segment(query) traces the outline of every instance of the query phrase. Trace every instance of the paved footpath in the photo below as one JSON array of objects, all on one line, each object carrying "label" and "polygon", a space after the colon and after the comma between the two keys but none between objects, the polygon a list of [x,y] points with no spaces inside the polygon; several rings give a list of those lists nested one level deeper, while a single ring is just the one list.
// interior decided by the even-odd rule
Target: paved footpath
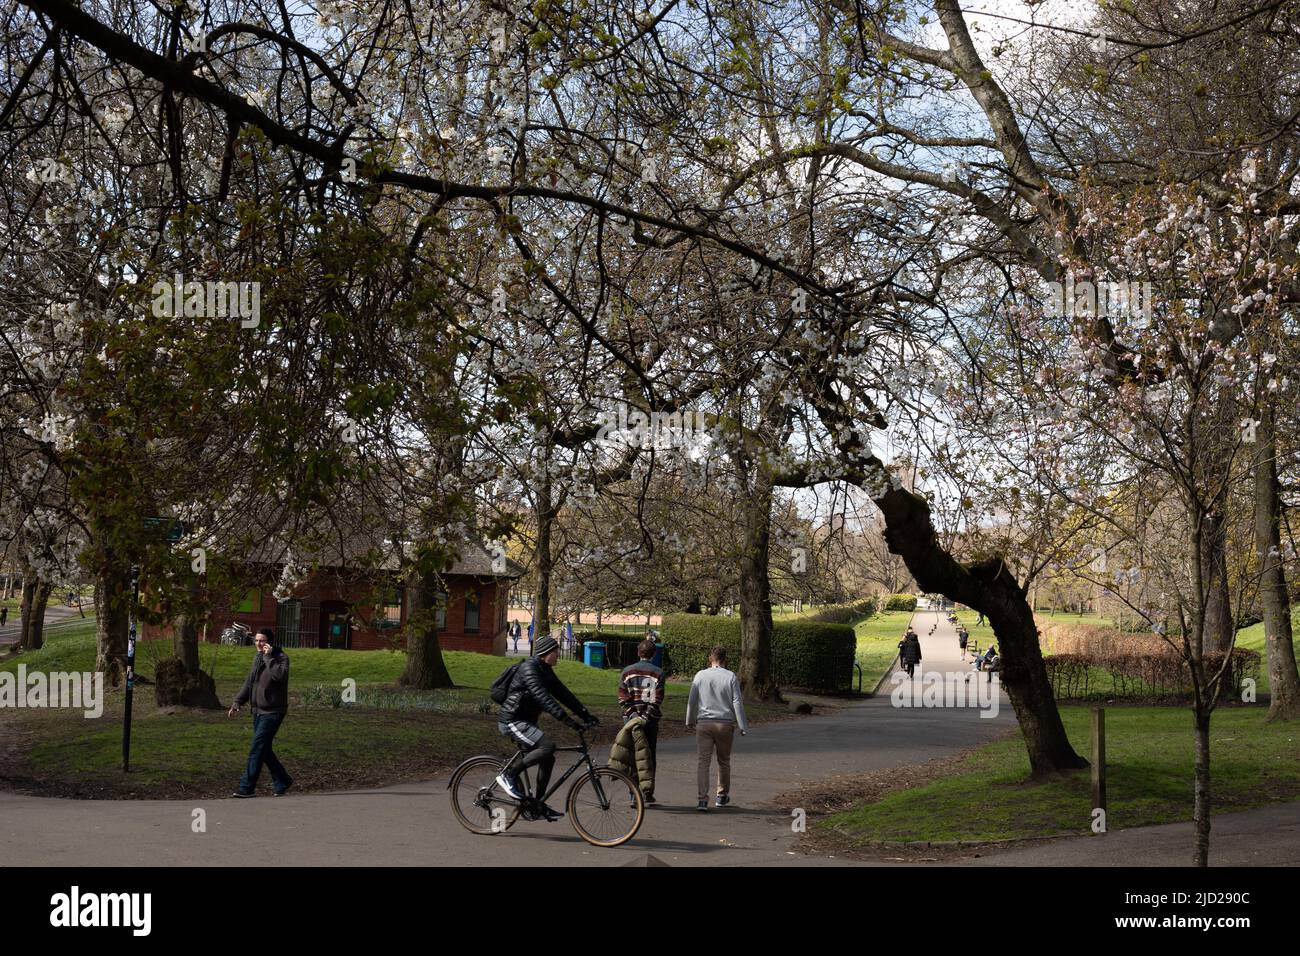
[{"label": "paved footpath", "polygon": [[[0,860],[13,864],[100,865],[184,864],[239,865],[264,856],[270,846],[277,863],[304,865],[510,865],[621,865],[649,853],[672,865],[821,865],[840,862],[793,853],[790,808],[752,808],[798,785],[836,774],[874,770],[932,759],[984,742],[1015,724],[1009,705],[994,719],[980,718],[977,711],[895,709],[884,692],[880,697],[836,707],[824,714],[759,725],[735,741],[732,788],[737,807],[699,813],[695,808],[695,740],[693,736],[661,741],[657,806],[649,809],[638,836],[623,848],[599,849],[583,843],[565,820],[553,824],[520,822],[500,837],[468,834],[451,816],[445,778],[369,791],[201,801],[69,801],[0,793]],[[917,617],[928,666],[932,652],[938,660],[944,636],[928,637],[930,614]],[[206,810],[207,833],[191,832],[192,810]],[[669,693],[685,693],[687,688],[673,684]],[[231,766],[232,790],[239,768]],[[955,637],[947,639],[955,659]]]},{"label": "paved footpath", "polygon": [[[789,807],[753,809],[784,791],[831,776],[913,764],[975,746],[1014,726],[1014,715],[1004,695],[996,719],[982,718],[975,709],[891,707],[888,682],[879,696],[809,717],[760,725],[735,743],[732,790],[738,807],[695,811],[695,738],[666,739],[660,744],[659,806],[649,809],[637,838],[623,847],[602,850],[583,843],[564,819],[554,824],[520,822],[500,836],[474,836],[456,824],[449,807],[445,776],[426,782],[366,791],[202,801],[70,801],[0,793],[0,862],[14,865],[245,865],[270,853],[277,863],[296,865],[557,865],[614,866],[635,863],[648,853],[671,865],[840,865],[854,862],[795,853]],[[1190,856],[1190,825],[1176,824],[1035,845],[971,860],[976,865],[1185,865]],[[1300,803],[1214,818],[1213,863],[1300,863]],[[955,635],[944,620],[930,636],[935,614],[923,611],[914,620],[924,650],[921,674],[933,670],[970,670],[959,659]],[[205,809],[207,833],[192,832],[193,810]],[[240,767],[231,766],[232,789]]]}]

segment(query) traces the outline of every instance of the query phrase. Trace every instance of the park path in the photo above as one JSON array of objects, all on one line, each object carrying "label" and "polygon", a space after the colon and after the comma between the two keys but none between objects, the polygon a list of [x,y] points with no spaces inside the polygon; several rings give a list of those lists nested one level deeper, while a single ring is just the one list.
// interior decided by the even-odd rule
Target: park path
[{"label": "park path", "polygon": [[[82,619],[79,608],[51,602],[47,607],[45,617],[45,627],[48,633],[51,629]],[[20,635],[20,611],[17,607],[9,609],[6,624],[0,628],[0,649],[17,643]],[[95,612],[92,603],[87,603],[85,610],[87,620],[94,620]]]},{"label": "park path", "polygon": [[[858,702],[836,702],[810,717],[759,724],[734,745],[732,791],[738,806],[701,813],[696,810],[694,736],[662,740],[659,750],[658,807],[650,808],[637,838],[624,847],[602,850],[581,842],[568,823],[519,823],[506,834],[489,837],[473,836],[454,822],[446,792],[447,777],[375,790],[295,795],[281,799],[178,801],[78,801],[0,794],[0,860],[15,865],[245,865],[256,859],[296,865],[620,865],[649,853],[673,865],[819,865],[849,862],[794,853],[791,808],[759,806],[779,794],[834,775],[877,770],[941,757],[986,741],[1015,723],[1009,706],[995,719],[981,719],[976,711],[899,709],[883,694]],[[926,657],[941,659],[942,636],[929,637],[923,614],[916,619]],[[205,810],[207,833],[194,833],[191,826],[194,809]],[[686,693],[686,687],[674,684],[669,693]],[[240,768],[231,766],[232,790]]]},{"label": "park path", "polygon": [[[1004,696],[996,719],[982,718],[974,708],[894,708],[889,680],[876,698],[820,708],[814,716],[758,725],[734,745],[732,790],[737,807],[700,813],[695,810],[695,742],[692,736],[661,741],[657,807],[649,809],[637,838],[624,847],[601,850],[581,842],[568,823],[519,823],[506,834],[487,838],[468,834],[453,820],[446,792],[447,777],[379,789],[248,800],[76,801],[0,793],[0,863],[12,865],[248,865],[257,861],[293,865],[615,866],[636,863],[648,853],[671,865],[844,865],[856,862],[797,853],[789,807],[764,805],[783,792],[833,776],[915,764],[981,744],[1013,727],[1016,719]],[[975,865],[1187,865],[1191,825],[1175,824],[1025,846],[964,861]],[[1300,804],[1287,804],[1215,817],[1211,861],[1216,864],[1300,864]],[[916,682],[933,670],[965,670],[951,625],[927,610],[914,618],[924,657]],[[195,810],[206,814],[206,832],[194,833]],[[241,768],[231,765],[232,788]],[[685,693],[685,687],[673,684],[669,693]]]}]

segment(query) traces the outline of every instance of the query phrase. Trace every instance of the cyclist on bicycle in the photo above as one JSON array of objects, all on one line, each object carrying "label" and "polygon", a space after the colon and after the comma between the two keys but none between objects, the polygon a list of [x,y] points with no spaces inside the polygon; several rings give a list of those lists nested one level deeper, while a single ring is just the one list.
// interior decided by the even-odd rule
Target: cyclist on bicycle
[{"label": "cyclist on bicycle", "polygon": [[[543,710],[575,730],[583,729],[583,724],[568,716],[565,707],[575,712],[588,727],[599,722],[560,680],[553,669],[559,655],[559,643],[548,634],[537,640],[533,656],[519,663],[500,713],[498,727],[501,734],[515,740],[519,745],[521,754],[512,759],[497,778],[497,784],[514,799],[522,801],[528,796],[518,776],[522,770],[535,766],[537,770],[536,798],[539,802],[544,798],[555,761],[555,744],[536,724]],[[548,821],[558,820],[564,815],[543,804],[538,808]]]}]

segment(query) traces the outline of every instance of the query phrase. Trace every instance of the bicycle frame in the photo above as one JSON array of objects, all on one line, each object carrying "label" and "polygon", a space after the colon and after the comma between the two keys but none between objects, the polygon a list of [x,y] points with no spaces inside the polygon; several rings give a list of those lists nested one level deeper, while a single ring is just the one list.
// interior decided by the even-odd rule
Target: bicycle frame
[{"label": "bicycle frame", "polygon": [[[544,804],[562,787],[566,780],[585,764],[588,770],[594,774],[596,768],[593,761],[584,735],[579,731],[580,745],[575,747],[556,747],[556,753],[567,752],[579,753],[583,755],[559,777],[550,787],[544,796],[528,798]],[[608,809],[608,801],[600,784],[599,776],[594,776],[593,784],[603,809]],[[526,752],[518,749],[515,754],[506,765],[506,769]]]}]

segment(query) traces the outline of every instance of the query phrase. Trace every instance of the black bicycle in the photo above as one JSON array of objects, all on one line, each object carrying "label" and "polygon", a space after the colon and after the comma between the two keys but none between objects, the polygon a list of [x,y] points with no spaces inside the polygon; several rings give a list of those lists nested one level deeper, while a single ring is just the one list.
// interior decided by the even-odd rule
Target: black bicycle
[{"label": "black bicycle", "polygon": [[[578,770],[585,765],[587,769],[571,785],[566,798],[566,815],[579,836],[590,844],[603,847],[618,846],[634,837],[642,822],[645,805],[638,784],[627,775],[608,767],[597,767],[591,757],[584,732],[579,730],[579,747],[556,747],[557,752],[573,752],[581,754],[540,799],[531,795],[519,801],[506,793],[496,780],[509,762],[513,763],[525,751],[521,749],[507,761],[495,756],[485,755],[469,758],[455,770],[448,785],[453,810],[460,823],[473,833],[484,835],[504,833],[521,817],[530,821],[544,819],[542,805]],[[524,793],[533,794],[533,787],[528,771],[524,770],[518,775]]]}]

